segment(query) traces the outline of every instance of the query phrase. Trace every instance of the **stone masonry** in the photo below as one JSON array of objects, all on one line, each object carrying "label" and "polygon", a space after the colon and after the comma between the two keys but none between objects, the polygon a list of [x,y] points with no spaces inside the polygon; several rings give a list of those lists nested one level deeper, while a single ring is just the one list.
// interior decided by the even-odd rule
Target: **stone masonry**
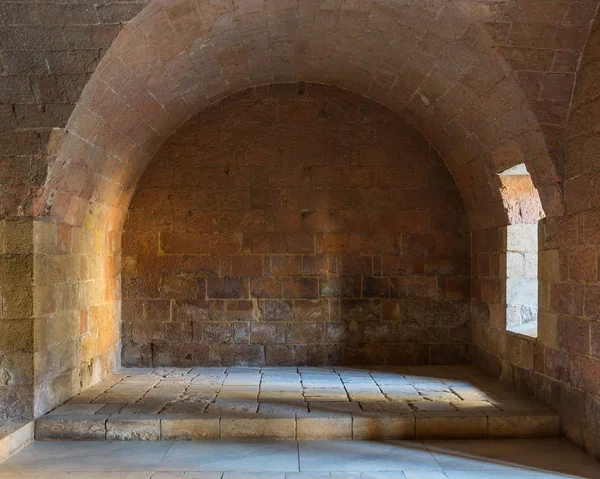
[{"label": "stone masonry", "polygon": [[[121,231],[139,180],[153,157],[171,146],[167,139],[192,117],[236,92],[270,84],[312,82],[343,87],[386,106],[414,127],[430,143],[452,176],[469,220],[471,236],[471,346],[474,363],[556,409],[561,414],[561,434],[600,458],[600,353],[598,249],[600,224],[598,192],[600,29],[596,20],[597,0],[418,1],[380,0],[160,0],[127,2],[76,0],[65,2],[14,0],[0,3],[0,417],[37,417],[108,375],[118,365],[121,318],[131,304],[122,301],[121,273],[132,274],[121,258]],[[514,223],[498,173],[519,164],[526,165],[546,216],[538,226],[538,339],[506,332],[506,288],[507,226]],[[315,249],[313,253],[259,253],[269,259],[257,279],[269,279],[275,255],[323,255]],[[233,277],[233,263],[221,262],[227,251],[211,274],[213,278]],[[261,297],[251,299],[251,276],[239,276],[248,286],[238,300],[260,305]],[[156,264],[176,254],[158,254],[160,242],[156,231]],[[285,297],[280,297],[263,301],[326,301]],[[168,295],[169,309],[180,300]]]},{"label": "stone masonry", "polygon": [[190,119],[164,144],[141,179],[124,226],[122,328],[123,364],[131,366],[188,365],[239,365],[446,364],[470,361],[469,282],[470,239],[466,216],[455,184],[437,154],[421,136],[392,112],[369,100],[337,88],[303,83],[252,89],[231,97]]},{"label": "stone masonry", "polygon": [[373,369],[341,367],[229,367],[123,369],[103,382],[88,389],[36,421],[36,440],[237,440],[244,439],[291,440],[338,439],[348,440],[524,438],[554,437],[558,435],[559,418],[555,412],[526,398],[471,366],[415,366],[409,367],[378,367]]}]

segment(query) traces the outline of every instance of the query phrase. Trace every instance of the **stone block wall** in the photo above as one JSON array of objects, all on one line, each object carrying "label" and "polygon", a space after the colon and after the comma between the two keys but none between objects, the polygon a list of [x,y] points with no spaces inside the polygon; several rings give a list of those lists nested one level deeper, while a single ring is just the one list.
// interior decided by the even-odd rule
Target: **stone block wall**
[{"label": "stone block wall", "polygon": [[32,221],[1,221],[0,223],[0,419],[31,416],[33,408],[33,399],[34,365],[33,361],[34,333],[32,316],[33,308],[32,285],[33,271]]},{"label": "stone block wall", "polygon": [[466,217],[456,186],[440,159],[423,137],[385,107],[343,90],[312,84],[287,85],[254,88],[225,100],[187,121],[157,153],[139,183],[123,230],[123,363],[127,365],[257,364],[279,365],[384,364],[443,364],[470,361],[469,288],[470,238]]},{"label": "stone block wall", "polygon": [[473,233],[473,288],[488,281],[495,286],[488,296],[479,295],[473,309],[473,337],[475,345],[474,361],[499,374],[512,385],[529,393],[558,411],[561,416],[561,433],[596,457],[600,457],[600,387],[600,277],[598,273],[598,247],[600,243],[600,213],[598,207],[598,125],[600,121],[598,114],[600,55],[600,27],[595,24],[580,66],[566,133],[565,172],[565,215],[547,217],[539,223],[539,254],[538,258],[539,300],[538,337],[534,339],[509,333],[502,329],[502,308],[497,308],[502,278],[494,276],[485,278],[476,277],[477,237],[487,237],[490,251],[502,254],[502,228]]},{"label": "stone block wall", "polygon": [[119,338],[120,280],[120,233],[92,229],[87,226],[79,227],[42,222],[34,222],[33,303],[35,383],[34,415],[39,415],[68,399],[101,379],[118,364]]},{"label": "stone block wall", "polygon": [[120,234],[25,219],[19,221],[0,221],[0,351],[0,405],[0,418],[33,417],[44,413],[101,379],[118,364],[120,274],[119,270]]}]

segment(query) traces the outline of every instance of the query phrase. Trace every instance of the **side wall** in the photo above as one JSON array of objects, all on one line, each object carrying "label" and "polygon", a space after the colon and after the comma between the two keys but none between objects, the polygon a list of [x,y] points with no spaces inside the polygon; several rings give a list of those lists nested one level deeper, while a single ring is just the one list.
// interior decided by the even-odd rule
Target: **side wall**
[{"label": "side wall", "polygon": [[0,352],[0,418],[30,418],[44,413],[106,376],[118,364],[120,289],[120,233],[100,231],[85,227],[74,227],[24,219],[19,221],[0,221]]},{"label": "side wall", "polygon": [[33,226],[31,221],[4,221],[0,222],[0,419],[9,418],[31,417],[33,410],[33,389],[34,375],[33,352],[34,344],[32,315],[33,311],[32,283],[33,273]]},{"label": "side wall", "polygon": [[389,110],[362,97],[332,87],[300,84],[253,89],[228,99],[189,120],[160,150],[140,181],[125,225],[123,269],[123,362],[128,365],[255,364],[443,364],[470,361],[469,286],[470,238],[466,217],[456,186],[445,166],[422,136]]},{"label": "side wall", "polygon": [[[528,392],[561,413],[561,428],[566,437],[600,459],[600,312],[600,278],[598,272],[598,249],[600,245],[599,155],[600,147],[600,25],[596,23],[590,37],[579,71],[567,131],[567,144],[565,162],[565,216],[541,220],[539,231],[539,334],[536,340],[504,332],[502,259],[505,249],[503,228],[473,233],[473,322],[476,347],[475,361],[500,375],[513,385]],[[492,268],[485,270],[480,265],[488,260]]]},{"label": "side wall", "polygon": [[119,348],[120,280],[120,233],[96,230],[87,226],[77,227],[34,221],[33,302],[34,331],[35,337],[34,371],[35,379],[35,398],[34,413],[38,415],[65,401],[104,377],[117,365]]}]

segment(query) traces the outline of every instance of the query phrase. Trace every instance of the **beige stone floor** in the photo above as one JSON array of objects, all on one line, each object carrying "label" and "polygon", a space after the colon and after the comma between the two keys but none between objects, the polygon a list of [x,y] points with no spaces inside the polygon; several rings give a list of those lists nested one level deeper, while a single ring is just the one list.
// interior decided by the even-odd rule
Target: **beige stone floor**
[{"label": "beige stone floor", "polygon": [[58,407],[36,422],[36,439],[87,439],[126,439],[230,439],[249,438],[299,440],[306,439],[428,439],[499,437],[552,437],[558,435],[558,416],[552,411],[514,391],[471,366],[368,368],[245,368],[241,367],[125,369]]},{"label": "beige stone floor", "polygon": [[181,368],[125,369],[55,409],[49,414],[80,413],[109,414],[156,414],[179,413],[192,414],[233,412],[252,413],[290,413],[323,411],[332,412],[387,411],[401,414],[406,413],[462,411],[501,411],[541,409],[540,405],[528,399],[473,367],[464,366],[431,367],[430,366],[370,369],[341,368],[245,368],[241,367],[217,368]]},{"label": "beige stone floor", "polygon": [[0,479],[275,479],[505,479],[600,478],[600,464],[563,439],[510,440],[417,441],[292,441],[270,442],[228,441],[172,442],[162,441],[142,442],[36,442],[0,465]]}]

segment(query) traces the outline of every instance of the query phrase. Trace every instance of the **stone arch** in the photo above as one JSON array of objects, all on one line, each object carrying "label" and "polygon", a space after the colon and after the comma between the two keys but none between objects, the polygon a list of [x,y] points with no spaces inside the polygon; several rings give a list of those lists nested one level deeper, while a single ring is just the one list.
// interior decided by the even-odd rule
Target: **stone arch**
[{"label": "stone arch", "polygon": [[[258,85],[303,81],[336,85],[375,100],[407,119],[435,147],[455,179],[470,219],[472,229],[489,231],[507,222],[496,174],[522,162],[526,164],[549,217],[560,214],[562,207],[559,175],[550,159],[540,126],[525,95],[485,30],[472,3],[443,0],[414,2],[337,0],[155,0],[123,28],[89,80],[64,130],[57,130],[49,142],[50,160],[47,180],[31,206],[35,220],[27,239],[32,250],[32,282],[27,279],[36,331],[29,351],[41,368],[26,379],[34,414],[39,414],[105,376],[118,361],[120,306],[120,232],[129,202],[147,164],[169,136],[192,115],[236,91]],[[55,293],[61,304],[51,302]]]},{"label": "stone arch", "polygon": [[561,199],[558,175],[548,155],[543,135],[524,95],[503,59],[495,52],[492,40],[478,25],[469,5],[456,2],[413,2],[409,4],[378,1],[371,3],[348,1],[253,1],[201,2],[182,0],[152,2],[121,31],[88,83],[66,127],[66,133],[57,141],[56,160],[51,164],[44,191],[35,203],[34,214],[75,225],[83,223],[86,210],[94,224],[118,229],[135,185],[149,160],[168,136],[191,115],[235,91],[258,85],[279,82],[309,81],[336,85],[372,98],[404,116],[429,140],[440,153],[458,185],[474,230],[507,224],[495,174],[519,163],[526,163],[549,216],[561,212]]}]

